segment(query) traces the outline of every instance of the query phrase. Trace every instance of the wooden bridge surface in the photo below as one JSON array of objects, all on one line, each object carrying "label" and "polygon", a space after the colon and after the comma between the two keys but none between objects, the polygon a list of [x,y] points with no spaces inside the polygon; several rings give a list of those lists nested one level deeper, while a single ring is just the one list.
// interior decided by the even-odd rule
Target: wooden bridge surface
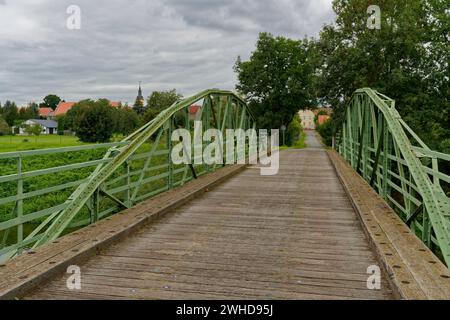
[{"label": "wooden bridge surface", "polygon": [[370,246],[357,215],[340,182],[324,149],[314,149],[285,151],[281,153],[280,171],[278,175],[263,177],[257,167],[251,167],[197,198],[183,205],[122,241],[100,252],[81,265],[82,289],[78,290],[67,290],[66,281],[69,275],[65,274],[40,287],[25,298],[30,299],[390,299],[394,297],[383,273],[381,290],[368,290],[367,285],[367,267],[379,264]]}]

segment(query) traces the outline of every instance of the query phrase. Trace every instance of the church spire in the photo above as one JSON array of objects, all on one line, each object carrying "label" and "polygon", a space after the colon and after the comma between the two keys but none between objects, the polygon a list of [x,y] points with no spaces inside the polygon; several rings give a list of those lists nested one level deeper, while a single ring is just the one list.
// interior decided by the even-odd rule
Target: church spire
[{"label": "church spire", "polygon": [[144,99],[142,92],[141,85],[141,81],[139,81],[138,97],[137,98],[141,100],[145,100]]},{"label": "church spire", "polygon": [[144,108],[145,100],[145,99],[143,95],[141,86],[141,82],[139,82],[138,96],[137,97],[134,106],[134,110],[139,114],[143,115],[145,111],[145,106]]}]

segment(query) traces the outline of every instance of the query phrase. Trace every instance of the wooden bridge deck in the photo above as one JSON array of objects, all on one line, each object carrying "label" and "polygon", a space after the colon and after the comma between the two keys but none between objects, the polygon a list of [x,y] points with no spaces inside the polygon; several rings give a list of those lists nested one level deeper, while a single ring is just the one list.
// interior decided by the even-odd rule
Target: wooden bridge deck
[{"label": "wooden bridge deck", "polygon": [[[408,228],[395,213],[337,153],[323,150],[318,143],[312,149],[280,152],[280,174],[273,176],[261,176],[258,167],[231,166],[202,177],[180,188],[169,191],[130,209],[63,237],[36,250],[21,255],[5,264],[0,264],[0,299],[265,299],[450,299],[450,271]],[[76,265],[81,268],[81,290],[67,289],[67,266]],[[368,290],[368,266],[381,266],[381,290]],[[309,132],[308,141],[315,141],[314,134]]]},{"label": "wooden bridge deck", "polygon": [[275,176],[263,177],[257,168],[249,168],[198,198],[187,203],[121,242],[110,247],[81,264],[82,289],[73,291],[66,288],[67,273],[55,279],[24,298],[31,299],[389,299],[393,297],[390,287],[383,274],[381,291],[367,290],[367,267],[379,264],[371,249],[353,208],[324,150],[298,150],[282,152],[280,173]]}]

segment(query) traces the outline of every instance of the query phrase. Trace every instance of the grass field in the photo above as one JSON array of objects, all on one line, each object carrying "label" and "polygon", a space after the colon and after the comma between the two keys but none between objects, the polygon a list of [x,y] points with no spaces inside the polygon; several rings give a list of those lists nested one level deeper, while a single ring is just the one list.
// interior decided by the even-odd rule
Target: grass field
[{"label": "grass field", "polygon": [[34,136],[0,136],[0,152],[10,152],[27,150],[31,150],[52,148],[56,148],[72,146],[83,145],[84,143],[80,142],[76,136],[72,136],[46,135],[42,135],[38,137]]}]

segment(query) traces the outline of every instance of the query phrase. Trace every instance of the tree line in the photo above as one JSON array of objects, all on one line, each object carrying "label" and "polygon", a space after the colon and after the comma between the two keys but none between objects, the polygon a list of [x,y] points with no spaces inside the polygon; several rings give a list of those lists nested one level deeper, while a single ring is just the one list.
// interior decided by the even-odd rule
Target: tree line
[{"label": "tree line", "polygon": [[335,23],[324,26],[318,38],[295,40],[264,33],[260,34],[254,51],[248,61],[237,60],[235,67],[239,82],[237,88],[249,101],[260,127],[269,128],[279,128],[290,123],[300,108],[313,108],[319,105],[331,105],[334,110],[332,122],[324,132],[333,132],[339,125],[347,104],[356,88],[370,87],[395,99],[397,108],[401,116],[430,147],[450,154],[450,117],[449,84],[450,38],[449,33],[450,17],[448,13],[450,6],[448,0],[390,0],[381,2],[381,29],[371,29],[367,28],[367,0],[333,0],[333,7],[336,17]]},{"label": "tree line", "polygon": [[[127,105],[120,105],[117,107],[111,107],[109,100],[105,99],[94,100],[90,99],[83,100],[77,103],[69,110],[67,114],[56,118],[58,125],[58,129],[59,135],[69,131],[74,133],[84,142],[106,142],[110,140],[114,134],[123,135],[125,136],[133,132],[139,127],[155,118],[160,112],[182,98],[182,94],[177,93],[175,89],[168,91],[154,91],[147,99],[145,104],[138,101],[131,107]],[[2,106],[0,103],[0,135],[11,134],[11,127],[21,125],[26,133],[31,135],[38,131],[37,129],[33,130],[32,126],[26,126],[21,123],[30,119],[39,119],[39,108],[43,107],[47,107],[55,110],[59,103],[64,101],[56,95],[51,94],[45,97],[40,105],[33,102],[29,103],[27,107],[19,108],[13,101],[6,101]]]},{"label": "tree line", "polygon": [[90,99],[81,101],[74,105],[66,115],[58,118],[58,132],[63,132],[67,130],[73,131],[84,142],[104,142],[109,141],[114,134],[129,135],[145,123],[149,122],[155,118],[159,113],[183,97],[174,90],[169,91],[155,91],[147,98],[146,105],[138,100],[132,108],[126,105],[111,108],[110,103],[107,99],[100,99],[96,101]]}]

